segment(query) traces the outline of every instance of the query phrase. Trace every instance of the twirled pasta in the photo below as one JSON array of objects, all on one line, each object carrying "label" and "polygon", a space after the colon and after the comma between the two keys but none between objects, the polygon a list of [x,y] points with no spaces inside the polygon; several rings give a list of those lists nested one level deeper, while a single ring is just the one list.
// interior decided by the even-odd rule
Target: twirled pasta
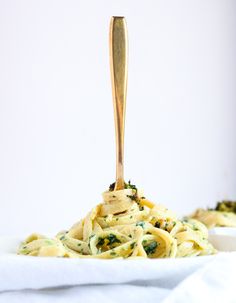
[{"label": "twirled pasta", "polygon": [[141,193],[134,186],[129,183],[126,189],[117,191],[111,190],[103,193],[103,202],[91,210],[86,217],[74,225],[67,231],[62,231],[54,238],[48,238],[38,234],[34,234],[28,237],[20,246],[18,252],[20,254],[34,256],[45,256],[91,258],[109,259],[116,258],[144,257],[145,258],[171,258],[214,254],[216,251],[208,241],[208,232],[205,226],[196,220],[191,219],[186,221],[177,220],[174,214],[166,208],[160,205],[156,205],[143,197]]}]

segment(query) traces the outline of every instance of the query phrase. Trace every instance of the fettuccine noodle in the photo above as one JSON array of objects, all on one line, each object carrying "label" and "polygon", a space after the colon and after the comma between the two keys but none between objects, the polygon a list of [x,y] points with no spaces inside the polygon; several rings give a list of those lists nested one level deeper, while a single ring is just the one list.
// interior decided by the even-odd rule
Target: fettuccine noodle
[{"label": "fettuccine noodle", "polygon": [[200,221],[208,227],[209,229],[215,227],[236,227],[236,214],[232,212],[213,210],[197,209],[190,217],[192,218]]},{"label": "fettuccine noodle", "polygon": [[203,224],[196,220],[192,219],[185,221],[178,220],[173,213],[166,208],[160,205],[156,205],[147,199],[137,190],[135,186],[128,183],[125,189],[116,191],[112,190],[103,193],[103,202],[91,210],[86,217],[74,225],[67,231],[62,231],[54,238],[50,238],[37,234],[33,234],[26,239],[20,246],[18,253],[23,255],[38,256],[50,256],[76,258],[97,258],[101,259],[124,258],[135,258],[139,257],[148,258],[169,258],[194,256],[214,254],[216,251],[208,241],[208,230]]}]

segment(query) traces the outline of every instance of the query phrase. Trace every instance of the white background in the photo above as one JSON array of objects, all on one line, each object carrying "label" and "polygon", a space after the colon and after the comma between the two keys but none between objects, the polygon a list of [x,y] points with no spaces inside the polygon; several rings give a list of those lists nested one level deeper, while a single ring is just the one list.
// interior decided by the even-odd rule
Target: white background
[{"label": "white background", "polygon": [[236,2],[232,0],[114,1],[64,1],[0,0],[0,234],[25,235],[31,231],[50,232],[66,228],[86,214],[89,209],[101,201],[101,193],[114,181],[115,163],[114,129],[109,64],[108,36],[110,16],[115,15],[126,15],[129,33],[129,76],[127,106],[125,165],[125,177],[143,188],[147,197],[154,201],[163,203],[178,213],[189,213],[199,206],[213,206],[217,201],[225,198],[236,199],[236,103],[235,99],[236,53]]}]

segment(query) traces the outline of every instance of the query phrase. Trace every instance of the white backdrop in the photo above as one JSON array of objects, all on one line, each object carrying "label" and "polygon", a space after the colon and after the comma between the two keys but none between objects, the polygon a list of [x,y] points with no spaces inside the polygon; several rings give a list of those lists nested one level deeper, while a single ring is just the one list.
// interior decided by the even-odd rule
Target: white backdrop
[{"label": "white backdrop", "polygon": [[236,199],[236,103],[235,99],[236,53],[236,2],[232,0],[126,1],[79,1],[43,0],[39,1],[25,0],[0,0],[0,234],[24,234],[32,231],[53,232],[70,226],[101,200],[101,193],[114,181],[115,163],[114,129],[109,64],[108,36],[110,16],[115,15],[126,15],[129,33],[129,73],[126,132],[125,177],[145,190],[145,195],[154,201],[163,203],[179,213],[188,213],[200,206],[213,206],[217,200],[227,198]]}]

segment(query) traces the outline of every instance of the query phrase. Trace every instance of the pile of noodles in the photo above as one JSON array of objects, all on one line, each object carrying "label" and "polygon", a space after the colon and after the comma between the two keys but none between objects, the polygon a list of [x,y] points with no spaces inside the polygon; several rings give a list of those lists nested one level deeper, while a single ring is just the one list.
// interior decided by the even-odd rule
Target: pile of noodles
[{"label": "pile of noodles", "polygon": [[178,220],[172,212],[166,208],[160,205],[156,205],[148,200],[139,192],[135,186],[129,183],[124,190],[115,191],[111,189],[103,193],[103,202],[91,210],[86,217],[74,225],[67,231],[63,231],[57,234],[56,237],[50,238],[37,234],[30,235],[19,247],[18,254],[34,256],[49,256],[75,258],[98,258],[102,259],[121,258],[165,258],[188,257],[213,254],[217,251],[212,246],[208,240],[208,230],[204,225],[195,219],[191,219],[183,221]]}]

